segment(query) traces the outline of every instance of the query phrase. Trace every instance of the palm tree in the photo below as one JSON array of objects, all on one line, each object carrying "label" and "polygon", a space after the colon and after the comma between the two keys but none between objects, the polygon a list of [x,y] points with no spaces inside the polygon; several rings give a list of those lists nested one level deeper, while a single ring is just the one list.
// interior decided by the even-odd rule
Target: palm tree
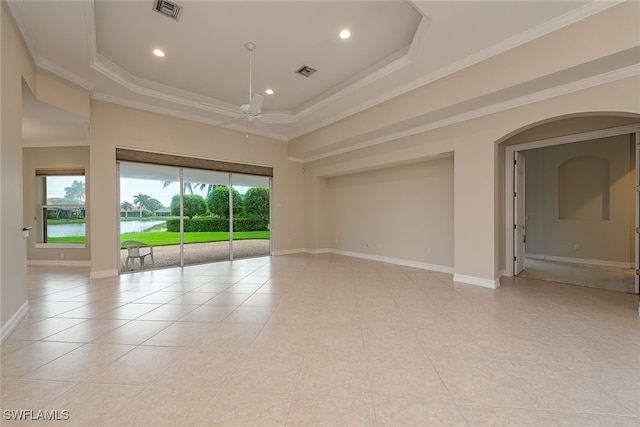
[{"label": "palm tree", "polygon": [[131,202],[125,201],[121,203],[120,208],[125,211],[125,217],[128,217],[128,211],[134,210],[133,209],[134,206],[130,203]]},{"label": "palm tree", "polygon": [[150,196],[142,193],[138,193],[138,194],[134,196],[133,203],[134,205],[138,206],[138,207],[140,211],[140,217],[142,217],[142,210],[146,208],[149,200],[150,200]]},{"label": "palm tree", "polygon": [[85,197],[85,182],[83,181],[74,180],[70,186],[64,189],[65,193],[65,198],[81,201],[84,201]]},{"label": "palm tree", "polygon": [[[186,195],[186,193],[193,194],[193,188],[197,188],[201,190],[207,189],[206,196],[218,186],[214,184],[184,182],[183,187],[183,191]],[[163,189],[170,185],[175,181],[163,181]]]}]

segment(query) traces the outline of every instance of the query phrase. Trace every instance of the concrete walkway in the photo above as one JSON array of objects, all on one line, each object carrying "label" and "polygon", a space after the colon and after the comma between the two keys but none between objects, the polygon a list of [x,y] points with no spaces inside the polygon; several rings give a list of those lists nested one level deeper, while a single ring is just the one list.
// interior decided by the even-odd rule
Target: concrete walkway
[{"label": "concrete walkway", "polygon": [[[185,265],[190,265],[214,262],[225,261],[229,259],[229,241],[222,242],[200,243],[188,244],[184,246],[184,261]],[[237,240],[233,242],[234,255],[234,259],[249,258],[269,255],[269,240]],[[169,246],[157,246],[153,248],[154,260],[154,269],[180,266],[180,249],[179,245],[173,245]],[[122,271],[126,271],[126,258],[127,254],[126,250],[121,250],[121,265]],[[141,268],[137,260],[130,271],[139,271]],[[147,257],[144,269],[151,269],[150,259]]]}]

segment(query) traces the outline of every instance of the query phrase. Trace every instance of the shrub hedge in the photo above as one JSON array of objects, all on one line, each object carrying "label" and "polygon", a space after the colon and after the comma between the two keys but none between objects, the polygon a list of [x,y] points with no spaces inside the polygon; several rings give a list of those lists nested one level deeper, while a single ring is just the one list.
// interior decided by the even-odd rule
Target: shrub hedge
[{"label": "shrub hedge", "polygon": [[[210,217],[192,218],[184,218],[184,228],[185,232],[229,232],[229,220]],[[265,231],[269,230],[269,221],[260,219],[234,219],[234,232],[255,231]],[[180,224],[179,219],[169,219],[166,221],[167,227],[167,231],[172,232],[180,232]]]}]

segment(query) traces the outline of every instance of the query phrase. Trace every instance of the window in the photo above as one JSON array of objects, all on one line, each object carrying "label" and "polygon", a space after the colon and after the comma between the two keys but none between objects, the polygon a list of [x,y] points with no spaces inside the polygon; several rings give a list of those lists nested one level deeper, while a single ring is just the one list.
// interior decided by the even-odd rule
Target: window
[{"label": "window", "polygon": [[83,168],[71,169],[36,169],[36,190],[38,209],[37,234],[39,243],[68,245],[79,244],[84,245],[86,240],[86,219],[85,200],[86,196],[85,179],[85,173]]}]

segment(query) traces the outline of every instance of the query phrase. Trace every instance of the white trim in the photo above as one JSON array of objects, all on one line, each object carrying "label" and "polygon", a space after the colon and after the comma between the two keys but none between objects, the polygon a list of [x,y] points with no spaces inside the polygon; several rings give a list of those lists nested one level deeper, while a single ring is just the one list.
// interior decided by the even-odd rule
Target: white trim
[{"label": "white trim", "polygon": [[35,243],[35,248],[38,249],[86,249],[86,243]]},{"label": "white trim", "polygon": [[545,259],[545,255],[544,254],[530,253],[525,253],[525,259],[527,258],[539,260],[543,260]]},{"label": "white trim", "polygon": [[[373,100],[361,104],[283,139],[289,140],[341,119],[346,115],[354,114],[464,69],[587,18],[602,12],[623,2],[623,0],[611,0],[609,1],[592,1],[565,14],[534,27],[451,64],[410,82],[399,88],[387,92]],[[196,98],[204,98],[197,94],[137,78],[100,55],[97,50],[95,12],[93,2],[84,2],[84,18],[87,30],[87,41],[89,57],[89,66],[106,77],[135,93],[178,104],[206,110]],[[362,78],[343,88],[328,98],[321,99],[304,110],[292,115],[291,122],[295,121],[331,102],[331,98],[342,99],[358,89],[380,80],[410,64],[416,55],[419,47],[427,37],[430,19],[422,14],[422,19],[410,45],[396,54],[404,53],[404,55],[372,72],[364,73]],[[34,61],[38,66],[84,88],[89,91],[93,91],[94,87],[92,83],[45,59],[34,41],[33,33],[23,18],[24,14],[19,2],[9,1],[8,6],[17,25],[24,36],[25,42]],[[208,123],[204,118],[191,115],[171,109],[166,109],[165,115]],[[229,114],[224,107],[216,110],[221,114]],[[218,104],[227,104],[219,100],[213,100]],[[147,106],[146,111],[153,111],[152,106]]]},{"label": "white trim", "polygon": [[92,271],[90,273],[90,279],[96,279],[114,277],[118,276],[118,270],[113,269],[115,270]]},{"label": "white trim", "polygon": [[[534,254],[536,258],[527,254],[526,257],[528,258],[558,262],[586,265],[631,269],[634,267],[634,264],[630,262],[621,262],[601,260],[578,258]],[[537,258],[537,256],[541,256],[541,258]]]},{"label": "white trim", "polygon": [[308,248],[304,248],[304,253],[313,254],[320,254],[329,253],[331,249],[327,248],[315,249]]},{"label": "white trim", "polygon": [[513,160],[515,152],[520,151],[589,140],[621,135],[635,132],[640,130],[640,125],[635,124],[592,131],[571,135],[534,141],[505,147],[505,173],[504,177],[505,187],[505,201],[504,205],[505,209],[505,276],[513,276],[513,258],[514,254],[513,247],[513,235],[512,230],[514,218],[512,195],[514,190],[513,173]]},{"label": "white trim", "polygon": [[329,253],[340,255],[369,260],[374,261],[387,263],[426,270],[439,272],[453,274],[453,268],[445,266],[430,264],[417,261],[401,259],[389,257],[354,252],[335,249],[329,249]]},{"label": "white trim", "polygon": [[60,147],[90,146],[88,139],[78,140],[23,140],[22,147],[29,147],[27,148],[36,147],[53,147],[51,146]]},{"label": "white trim", "polygon": [[[625,0],[612,0],[610,1],[593,1],[572,11],[523,32],[464,58],[408,83],[403,86],[387,92],[373,100],[363,103],[314,125],[305,128],[289,136],[289,140],[293,139],[350,116],[421,87],[465,69],[496,56],[570,25],[602,12],[623,2]],[[422,32],[427,33],[425,27]],[[428,27],[429,22],[424,25]],[[415,40],[412,44],[417,44]]]},{"label": "white trim", "polygon": [[621,135],[632,133],[640,131],[640,124],[631,124],[622,126],[580,133],[576,134],[528,142],[505,147],[504,166],[504,181],[505,187],[504,198],[504,216],[505,220],[504,224],[505,248],[505,276],[513,276],[514,267],[513,263],[514,250],[513,234],[514,214],[512,196],[514,191],[513,170],[514,166],[513,161],[515,152],[526,150],[570,143],[602,138]]},{"label": "white trim", "polygon": [[57,266],[63,267],[61,266],[68,267],[91,267],[91,261],[79,260],[80,261],[68,260],[27,260],[27,266],[54,266],[59,267]]},{"label": "white trim", "polygon": [[3,343],[11,334],[18,326],[24,317],[28,314],[29,310],[29,302],[27,299],[23,304],[7,321],[0,329],[0,343]]},{"label": "white trim", "polygon": [[[91,99],[99,101],[107,102],[144,111],[165,115],[170,117],[179,118],[201,123],[217,126],[220,124],[220,120],[217,120],[198,115],[163,107],[156,106],[154,105],[126,99],[105,94],[95,92],[91,94]],[[266,133],[260,132],[250,127],[249,126],[248,131],[249,134],[267,137],[282,141],[287,141],[290,139],[280,134],[270,133]],[[228,130],[239,132],[246,133],[247,129],[238,126],[234,127],[228,127]]]},{"label": "white trim", "polygon": [[388,134],[345,147],[325,152],[321,154],[303,158],[303,162],[311,162],[346,153],[351,152],[429,131],[493,114],[538,102],[605,84],[640,75],[640,65],[634,65],[612,71],[559,86],[543,90],[486,106],[431,122],[411,128],[406,128],[400,131]]},{"label": "white trim", "polygon": [[458,274],[454,273],[453,277],[453,281],[456,282],[468,284],[493,289],[499,288],[500,284],[499,279],[486,279],[477,277]]},{"label": "white trim", "polygon": [[290,249],[286,250],[274,251],[273,255],[275,256],[286,255],[303,253],[307,252],[304,250],[306,249],[299,248],[295,249]]}]

